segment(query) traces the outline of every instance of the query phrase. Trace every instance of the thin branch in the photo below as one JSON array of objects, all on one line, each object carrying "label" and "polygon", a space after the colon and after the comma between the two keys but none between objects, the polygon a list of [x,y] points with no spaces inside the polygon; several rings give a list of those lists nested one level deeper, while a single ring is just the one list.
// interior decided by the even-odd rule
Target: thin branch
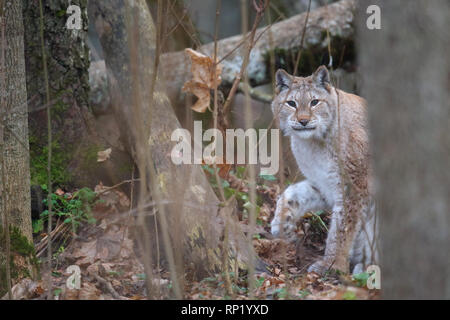
[{"label": "thin branch", "polygon": [[[40,20],[40,36],[42,55],[44,82],[46,93],[47,117],[48,151],[47,165],[48,185],[48,228],[47,233],[51,235],[52,227],[52,202],[51,198],[52,190],[51,169],[52,147],[52,133],[51,120],[50,99],[50,93],[49,86],[47,65],[45,48],[44,37],[44,18],[42,0],[39,0]],[[48,239],[47,264],[48,262],[48,292],[47,299],[52,301],[53,297],[52,287],[51,266],[52,253],[51,246],[51,236]]]},{"label": "thin branch", "polygon": [[100,191],[97,193],[96,194],[96,198],[97,198],[104,193],[105,193],[112,190],[117,188],[122,185],[128,183],[132,183],[132,184],[136,181],[140,181],[140,179],[133,179],[133,178],[129,180],[125,180],[112,186]]},{"label": "thin branch", "polygon": [[[252,118],[251,100],[249,92],[249,82],[247,70],[247,66],[249,59],[250,53],[254,45],[254,38],[258,24],[264,15],[265,10],[269,4],[269,0],[260,0],[258,5],[255,0],[252,3],[257,14],[252,28],[250,40],[246,51],[244,60],[239,75],[233,84],[232,90],[227,99],[229,107],[230,100],[230,96],[234,95],[233,88],[235,93],[242,76],[245,84],[244,89],[245,119],[246,127],[249,128],[253,125]],[[249,212],[248,222],[250,231],[247,234],[249,249],[249,257],[247,281],[248,286],[249,298],[252,299],[253,297],[255,286],[255,281],[254,277],[255,273],[255,256],[253,244],[253,236],[256,224],[256,169],[254,165],[248,165],[249,171],[249,190],[251,206]],[[245,0],[241,0],[242,31],[245,34],[248,28],[248,20],[247,3]],[[224,114],[226,109],[224,105]]]},{"label": "thin branch", "polygon": [[305,20],[304,26],[302,32],[300,46],[299,52],[298,52],[294,67],[294,77],[297,73],[297,69],[300,61],[301,56],[304,46],[304,41],[308,23],[311,5],[311,0],[309,0]]},{"label": "thin branch", "polygon": [[107,291],[111,294],[114,299],[120,300],[124,300],[124,298],[118,294],[116,290],[113,287],[111,283],[100,276],[96,273],[92,272],[89,274],[92,275],[98,282],[104,286]]},{"label": "thin branch", "polygon": [[[248,39],[251,35],[251,33],[248,33],[248,34],[244,36],[244,38],[240,40],[236,46],[222,57],[219,61],[219,63],[221,63],[225,60],[231,55],[245,43],[249,40]],[[266,31],[270,30],[274,22],[275,24],[277,21],[281,19],[279,18],[272,23],[272,24],[270,24],[261,31],[255,38],[253,42],[253,47],[256,43]]]},{"label": "thin branch", "polygon": [[[172,13],[179,23],[185,32],[194,43],[197,47],[197,51],[198,49],[201,53],[201,48],[202,44],[200,40],[196,37],[195,33],[195,28],[193,28],[194,30],[188,30],[188,29],[184,22],[178,16],[174,8],[171,7]],[[193,27],[192,22],[191,25]]]},{"label": "thin branch", "polygon": [[[232,98],[233,98],[237,90],[239,83],[240,83],[246,69],[249,61],[250,53],[254,45],[254,41],[256,30],[260,22],[263,15],[263,10],[259,12],[257,8],[257,13],[250,35],[249,39],[249,43],[246,50],[239,74],[238,74],[233,83],[232,87],[223,107],[223,114],[225,115],[228,113]],[[264,9],[268,6],[269,0],[265,0]]]}]

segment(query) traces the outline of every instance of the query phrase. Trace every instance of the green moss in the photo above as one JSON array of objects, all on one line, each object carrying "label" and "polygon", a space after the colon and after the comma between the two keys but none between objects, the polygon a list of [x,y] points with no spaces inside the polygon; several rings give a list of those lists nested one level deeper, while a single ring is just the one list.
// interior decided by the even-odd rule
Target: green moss
[{"label": "green moss", "polygon": [[61,121],[61,119],[65,112],[68,108],[67,104],[65,103],[60,99],[58,99],[52,106],[51,113],[52,119],[56,119],[57,121]]},{"label": "green moss", "polygon": [[23,235],[17,227],[11,225],[10,230],[11,246],[11,250],[23,256],[31,256],[35,254],[35,252],[34,245],[28,241],[27,237]]},{"label": "green moss", "polygon": [[62,17],[66,15],[66,11],[64,10],[60,10],[56,12],[56,16],[58,17]]},{"label": "green moss", "polygon": [[[34,270],[36,275],[39,268],[39,263],[35,253],[34,244],[28,240],[16,226],[10,226],[10,248],[11,256],[10,261],[11,279],[14,280],[32,276],[30,270]],[[2,227],[0,226],[0,248],[0,297],[4,295],[7,291],[6,280],[6,264],[5,251],[6,251],[4,238],[5,236]],[[22,256],[25,260],[28,266],[19,266],[14,263],[14,257],[18,255]]]},{"label": "green moss", "polygon": [[100,163],[97,161],[98,157],[98,152],[103,150],[105,149],[102,145],[96,144],[92,144],[86,147],[85,146],[84,152],[80,153],[83,155],[81,166],[84,170],[92,171],[93,172],[100,167]]},{"label": "green moss", "polygon": [[[89,48],[86,43],[88,27],[87,0],[72,0],[71,3],[80,7],[84,29],[78,33],[67,29],[65,25],[68,17],[67,10],[67,1],[58,0],[56,1],[43,1],[45,45],[51,105],[52,133],[57,145],[52,145],[53,154],[51,175],[54,183],[63,187],[71,185],[75,179],[76,172],[74,151],[79,149],[79,141],[77,137],[84,138],[84,121],[82,113],[89,108],[89,84],[88,80],[89,56]],[[42,52],[39,29],[40,13],[39,2],[26,0],[23,4],[23,16],[25,29],[24,36],[27,77],[27,90],[29,102],[29,134],[35,138],[30,139],[31,163],[31,174],[32,182],[36,184],[47,183],[47,148],[43,149],[47,143],[46,111],[41,109],[46,103],[45,91],[42,85],[44,79],[42,63]],[[71,175],[67,170],[69,163]]]},{"label": "green moss", "polygon": [[[31,184],[38,185],[47,184],[48,181],[47,168],[48,146],[41,144],[35,136],[30,136],[29,140],[30,148],[30,164]],[[51,178],[51,179],[54,184],[63,186],[69,184],[71,177],[71,175],[67,169],[67,167],[71,158],[69,154],[62,148],[57,137],[52,142]]]}]

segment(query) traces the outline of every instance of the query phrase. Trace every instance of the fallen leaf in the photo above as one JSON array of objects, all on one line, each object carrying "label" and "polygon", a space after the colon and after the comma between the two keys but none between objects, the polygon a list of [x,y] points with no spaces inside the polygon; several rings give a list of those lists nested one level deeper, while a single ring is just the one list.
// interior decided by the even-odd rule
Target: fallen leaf
[{"label": "fallen leaf", "polygon": [[221,178],[223,179],[227,179],[230,172],[232,168],[231,164],[224,163],[226,162],[224,159],[217,156],[213,156],[215,157],[204,157],[204,158],[201,164],[211,166],[209,167],[214,168],[214,164],[219,169],[218,173]]},{"label": "fallen leaf", "polygon": [[103,151],[98,151],[97,154],[97,162],[103,162],[110,158],[110,157],[112,150],[113,149],[109,148]]},{"label": "fallen leaf", "polygon": [[61,297],[65,300],[78,300],[79,294],[79,290],[77,289],[72,289],[66,288],[63,296]]},{"label": "fallen leaf", "polygon": [[100,290],[96,288],[96,286],[90,283],[86,282],[84,283],[83,283],[82,287],[79,292],[78,297],[79,300],[100,300],[102,299],[101,292]]}]

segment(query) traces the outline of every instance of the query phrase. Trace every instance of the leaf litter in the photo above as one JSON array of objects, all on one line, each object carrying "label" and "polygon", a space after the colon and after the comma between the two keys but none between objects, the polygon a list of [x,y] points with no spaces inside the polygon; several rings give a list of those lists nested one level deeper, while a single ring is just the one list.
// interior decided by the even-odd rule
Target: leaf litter
[{"label": "leaf litter", "polygon": [[[116,189],[111,189],[100,184],[94,189],[100,199],[93,208],[92,213],[97,222],[93,224],[84,224],[73,238],[67,248],[58,256],[56,265],[52,271],[52,288],[55,298],[72,300],[147,299],[144,267],[140,258],[136,255],[127,213],[130,209],[130,201],[126,194]],[[366,288],[359,278],[355,279],[348,275],[330,274],[321,276],[313,272],[306,272],[307,267],[324,252],[327,227],[329,220],[329,213],[312,213],[299,222],[297,232],[298,240],[294,243],[272,237],[270,233],[270,222],[273,217],[277,198],[281,192],[279,184],[269,179],[257,185],[257,193],[262,203],[259,209],[256,232],[253,242],[255,251],[267,266],[267,270],[255,274],[256,289],[253,293],[254,299],[309,299],[313,300],[332,299],[374,299],[379,297],[379,293]],[[246,271],[239,271],[239,274],[230,273],[232,292],[231,297],[226,287],[225,274],[217,274],[199,281],[185,279],[184,299],[249,299]],[[35,281],[24,279],[13,287],[14,297],[20,299],[45,299],[47,289],[45,281]],[[67,280],[71,275],[66,272],[67,266],[77,264],[81,271],[81,289],[68,289],[66,285]],[[244,179],[231,172],[223,176],[229,186],[244,194],[248,192],[248,184]],[[168,298],[171,293],[171,284],[169,272],[165,270],[160,270],[161,278],[152,280],[161,288],[161,298]],[[248,219],[243,213],[242,203],[238,208],[244,233],[248,231]]]}]

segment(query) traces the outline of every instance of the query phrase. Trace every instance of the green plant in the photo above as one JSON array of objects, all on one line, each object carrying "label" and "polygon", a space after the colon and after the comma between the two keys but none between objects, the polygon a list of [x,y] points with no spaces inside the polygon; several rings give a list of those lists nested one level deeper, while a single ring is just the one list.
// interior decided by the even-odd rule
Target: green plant
[{"label": "green plant", "polygon": [[324,231],[328,232],[328,229],[321,217],[324,213],[323,209],[319,211],[316,212],[312,212],[311,222],[315,225],[318,225],[321,230]]},{"label": "green plant", "polygon": [[286,288],[282,287],[284,288],[279,288],[274,291],[274,296],[278,297],[280,299],[285,299],[289,298],[289,294]]},{"label": "green plant", "polygon": [[259,177],[264,180],[271,181],[277,181],[277,178],[275,176],[271,175],[261,175],[260,173]]},{"label": "green plant", "polygon": [[300,298],[300,299],[304,299],[312,293],[307,289],[302,289],[304,290],[299,290],[298,294]]},{"label": "green plant", "polygon": [[[247,220],[250,210],[253,205],[250,201],[250,197],[248,192],[244,192],[237,189],[233,188],[227,180],[221,178],[221,182],[224,193],[226,199],[229,199],[234,196],[238,203],[238,207],[242,213],[242,218]],[[242,187],[249,187],[249,182],[245,178],[245,166],[238,166],[229,173],[242,181]],[[202,167],[205,171],[209,177],[210,182],[213,188],[218,192],[219,187],[216,179],[216,175],[215,168],[211,166],[207,165],[202,165]],[[255,203],[256,222],[258,225],[262,225],[265,223],[259,217],[261,206],[263,201],[259,195],[257,195],[256,204]],[[259,175],[261,181],[274,181],[277,179],[272,175]],[[262,182],[257,184],[261,186],[265,186]],[[217,167],[216,170],[220,170]]]},{"label": "green plant", "polygon": [[369,274],[368,272],[363,272],[356,274],[352,275],[352,279],[356,284],[359,287],[364,287],[367,285],[367,281],[369,278],[373,273],[373,272]]},{"label": "green plant", "polygon": [[256,281],[256,288],[257,288],[261,287],[264,283],[265,282],[265,278],[263,277],[258,277]]},{"label": "green plant", "polygon": [[43,219],[34,219],[36,220],[32,220],[32,225],[33,233],[38,233],[42,231],[44,227],[44,223]]},{"label": "green plant", "polygon": [[65,249],[65,248],[62,244],[58,249],[53,255],[53,258],[56,259],[60,254],[64,253]]},{"label": "green plant", "polygon": [[[71,223],[75,231],[83,222],[94,223],[97,221],[92,217],[91,210],[96,201],[96,193],[90,189],[85,187],[77,191],[72,195],[67,194],[61,195],[53,193],[51,195],[52,206],[54,215],[64,219],[63,223]],[[34,222],[34,232],[39,232],[43,230],[44,221],[48,218],[48,210],[46,210],[41,213],[40,222]],[[46,197],[43,202],[45,206],[48,206],[48,201]],[[47,191],[46,185],[42,185],[43,192]]]},{"label": "green plant", "polygon": [[342,295],[343,300],[355,300],[356,298],[356,294],[354,292],[350,291],[346,291],[343,295],[343,297]]},{"label": "green plant", "polygon": [[55,297],[57,297],[62,293],[62,289],[60,288],[55,288],[53,292]]}]

